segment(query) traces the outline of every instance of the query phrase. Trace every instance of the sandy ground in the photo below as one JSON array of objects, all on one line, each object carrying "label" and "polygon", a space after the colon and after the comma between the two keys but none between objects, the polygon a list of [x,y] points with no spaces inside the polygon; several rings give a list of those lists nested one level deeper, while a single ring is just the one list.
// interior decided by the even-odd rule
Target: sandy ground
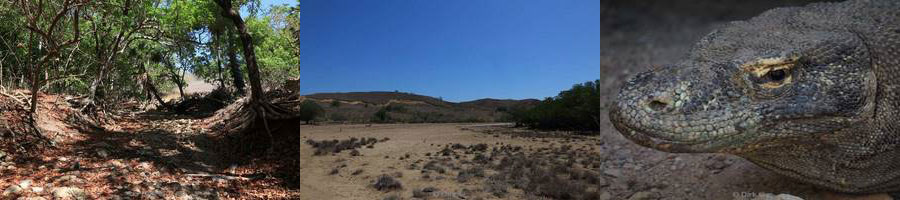
[{"label": "sandy ground", "polygon": [[[311,145],[303,144],[301,148],[301,199],[380,199],[393,195],[409,200],[417,188],[434,187],[443,192],[432,194],[439,199],[451,199],[462,197],[469,199],[501,199],[483,191],[483,184],[488,178],[478,178],[474,181],[459,183],[454,179],[458,171],[451,170],[445,174],[432,174],[430,179],[423,178],[424,172],[421,168],[408,169],[407,165],[432,160],[445,145],[457,143],[465,145],[484,143],[491,148],[503,145],[523,146],[526,150],[571,145],[575,149],[593,149],[586,153],[592,154],[600,161],[599,167],[587,170],[599,173],[605,184],[587,185],[591,190],[600,193],[601,199],[753,199],[761,195],[788,194],[806,199],[839,199],[848,197],[821,191],[813,187],[767,171],[735,156],[712,154],[674,154],[661,152],[639,146],[628,141],[616,132],[603,132],[599,135],[580,138],[555,138],[513,137],[517,133],[489,135],[485,130],[527,133],[531,131],[510,128],[506,125],[486,124],[389,124],[385,125],[337,125],[301,126],[303,140],[323,140],[374,137],[380,139],[387,137],[389,141],[376,143],[373,148],[359,148],[360,156],[351,156],[349,151],[333,154],[314,156],[315,149]],[[397,179],[404,185],[402,190],[383,192],[376,190],[372,185],[378,176],[384,174],[395,176],[398,172],[402,175]],[[535,199],[520,189],[510,189],[510,193],[502,199]],[[471,156],[463,155],[458,161],[471,160]],[[362,173],[355,175],[351,173],[362,168]],[[885,199],[883,195],[866,199]],[[487,170],[488,177],[497,171]],[[409,159],[399,159],[409,153]],[[338,169],[337,174],[331,174],[332,169]],[[464,169],[471,164],[460,164]],[[440,175],[446,178],[433,178]]]},{"label": "sandy ground", "polygon": [[[345,139],[351,137],[374,137],[379,139],[387,137],[391,140],[381,143],[377,143],[374,148],[360,150],[363,156],[349,156],[349,153],[341,153],[336,156],[313,156],[314,149],[308,145],[301,146],[301,199],[379,199],[387,194],[376,190],[370,187],[375,177],[382,174],[389,174],[400,172],[404,174],[400,179],[406,188],[418,188],[430,186],[439,187],[446,191],[456,191],[465,186],[456,184],[450,179],[432,182],[419,181],[419,170],[406,170],[404,166],[424,157],[424,152],[437,152],[442,148],[431,144],[461,143],[463,144],[492,143],[501,141],[512,142],[516,141],[499,139],[474,132],[460,131],[458,127],[472,125],[456,124],[415,124],[411,125],[373,125],[369,128],[365,125],[305,126],[301,126],[301,138],[318,140],[329,139]],[[348,165],[339,175],[328,175],[329,171],[343,164]],[[356,169],[364,169],[363,173],[356,176],[349,175]],[[412,159],[398,160],[404,154],[410,154]],[[517,141],[523,145],[526,141]]]}]

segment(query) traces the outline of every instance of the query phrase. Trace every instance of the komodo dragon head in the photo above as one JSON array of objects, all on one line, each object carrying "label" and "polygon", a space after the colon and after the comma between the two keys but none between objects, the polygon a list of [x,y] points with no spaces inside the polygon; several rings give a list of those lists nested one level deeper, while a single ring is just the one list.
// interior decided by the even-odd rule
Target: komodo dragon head
[{"label": "komodo dragon head", "polygon": [[746,21],[733,22],[705,36],[679,62],[638,74],[624,85],[610,111],[610,118],[616,128],[626,137],[641,145],[669,152],[714,152],[735,154],[775,172],[824,187],[843,192],[866,193],[886,191],[900,192],[900,76],[900,0],[852,0],[847,2],[814,4],[803,7],[777,8]]},{"label": "komodo dragon head", "polygon": [[764,149],[771,145],[778,145],[790,140],[803,140],[849,127],[872,116],[876,82],[868,50],[862,38],[855,33],[846,29],[809,26],[801,21],[785,20],[791,12],[771,11],[748,21],[734,22],[707,35],[693,47],[686,57],[675,64],[656,68],[637,75],[625,83],[610,114],[613,124],[622,134],[639,144],[669,152],[724,152],[738,154]]}]

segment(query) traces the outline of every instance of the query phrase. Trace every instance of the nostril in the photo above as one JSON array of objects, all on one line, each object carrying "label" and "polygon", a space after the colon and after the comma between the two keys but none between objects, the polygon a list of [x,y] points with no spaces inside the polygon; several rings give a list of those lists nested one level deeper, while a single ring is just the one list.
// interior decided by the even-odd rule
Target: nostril
[{"label": "nostril", "polygon": [[658,100],[652,100],[648,105],[650,109],[654,110],[655,111],[662,111],[666,109],[668,105],[668,103]]},{"label": "nostril", "polygon": [[648,96],[645,106],[652,112],[667,112],[671,108],[673,100],[671,94],[665,93],[659,93],[652,95]]}]

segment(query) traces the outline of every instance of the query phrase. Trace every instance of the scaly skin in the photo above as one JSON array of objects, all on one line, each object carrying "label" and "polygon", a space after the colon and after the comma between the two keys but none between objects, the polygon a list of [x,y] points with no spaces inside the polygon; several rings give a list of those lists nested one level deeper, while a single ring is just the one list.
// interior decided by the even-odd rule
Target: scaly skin
[{"label": "scaly skin", "polygon": [[641,145],[669,152],[714,152],[735,154],[778,173],[840,192],[867,193],[900,191],[900,69],[900,1],[886,0],[856,0],[840,3],[821,3],[800,7],[776,8],[746,21],[737,21],[707,35],[678,63],[639,74],[625,84],[610,112],[611,121],[623,135]]}]

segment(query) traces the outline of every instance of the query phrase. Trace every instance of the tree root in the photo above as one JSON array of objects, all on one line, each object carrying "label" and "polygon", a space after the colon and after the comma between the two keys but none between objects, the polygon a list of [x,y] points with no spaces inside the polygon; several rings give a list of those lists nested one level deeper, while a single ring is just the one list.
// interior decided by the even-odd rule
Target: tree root
[{"label": "tree root", "polygon": [[0,95],[6,96],[7,97],[15,101],[19,104],[17,105],[26,105],[23,101],[16,97],[12,95],[3,92],[5,91],[1,90],[0,91]]},{"label": "tree root", "polygon": [[277,101],[269,103],[270,102],[250,102],[247,97],[236,101],[237,107],[232,107],[233,105],[225,109],[225,112],[231,112],[231,116],[226,116],[226,121],[224,129],[226,133],[235,133],[242,132],[253,126],[257,119],[262,120],[263,124],[266,128],[268,130],[267,120],[283,120],[297,118],[299,113],[289,108],[293,108],[299,105],[299,101]]},{"label": "tree root", "polygon": [[[265,102],[253,102],[247,97],[239,99],[224,109],[220,110],[214,117],[218,117],[223,122],[216,128],[221,128],[220,131],[226,134],[227,137],[235,140],[239,144],[232,144],[244,150],[253,149],[254,143],[267,143],[253,138],[264,132],[268,145],[265,151],[267,155],[273,155],[274,150],[278,136],[273,132],[281,129],[285,124],[284,120],[298,119],[298,112],[293,109],[299,107],[298,95],[288,95],[287,97],[275,98]],[[280,96],[284,94],[275,94],[269,93],[269,97]],[[248,142],[254,140],[258,142]],[[271,122],[278,121],[274,124]],[[233,149],[237,151],[242,150]]]},{"label": "tree root", "polygon": [[271,132],[271,129],[269,128],[268,121],[266,118],[266,113],[264,110],[260,112],[261,114],[263,123],[267,134],[269,138],[270,144],[268,148],[267,147],[266,155],[272,155],[275,143],[274,141],[274,137]]},{"label": "tree root", "polygon": [[[31,120],[27,122],[30,129],[31,128],[34,132],[35,136],[41,140],[38,141],[41,141],[50,146],[53,147],[55,142],[45,136],[41,130],[37,125],[37,115],[36,113],[32,113],[28,119]],[[32,141],[28,143],[35,142],[33,141]]]},{"label": "tree root", "polygon": [[[44,134],[41,128],[38,127],[38,119],[37,114],[28,113],[28,105],[23,102],[18,100],[17,96],[4,93],[0,97],[0,150],[12,151],[23,155],[39,152],[34,150],[46,147],[53,148],[55,142],[46,136]],[[23,94],[17,93],[21,96],[28,97]]]}]

